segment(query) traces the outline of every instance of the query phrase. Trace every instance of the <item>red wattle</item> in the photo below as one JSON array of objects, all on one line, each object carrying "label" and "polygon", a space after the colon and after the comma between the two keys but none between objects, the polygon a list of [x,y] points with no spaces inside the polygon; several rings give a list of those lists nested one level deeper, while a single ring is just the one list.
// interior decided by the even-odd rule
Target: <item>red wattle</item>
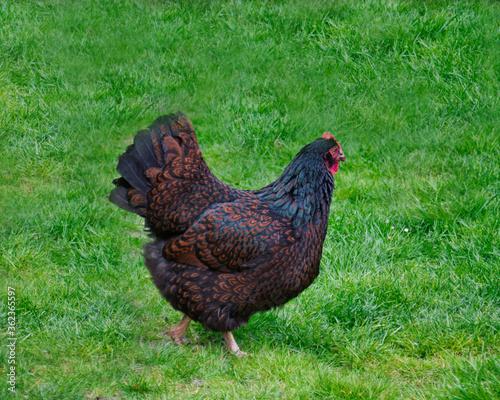
[{"label": "red wattle", "polygon": [[336,162],[331,168],[330,166],[330,171],[332,174],[336,174],[338,172],[339,166],[339,162]]}]

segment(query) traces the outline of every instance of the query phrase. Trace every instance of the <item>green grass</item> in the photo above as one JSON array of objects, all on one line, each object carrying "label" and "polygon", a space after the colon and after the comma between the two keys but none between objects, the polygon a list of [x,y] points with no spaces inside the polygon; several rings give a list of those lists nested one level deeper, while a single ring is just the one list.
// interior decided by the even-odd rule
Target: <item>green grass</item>
[{"label": "green grass", "polygon": [[[1,398],[58,399],[206,399],[311,399],[500,399],[500,5],[494,1],[405,1],[401,0],[174,2],[144,1],[6,1],[0,5],[0,264],[2,329],[7,323],[7,286],[17,288],[16,396],[7,391],[7,337],[1,337]],[[328,129],[339,139],[348,158],[338,174],[320,276],[309,289],[281,309],[258,315],[234,334],[242,349],[254,355],[238,360],[223,349],[222,337],[195,324],[188,333],[194,343],[178,348],[160,336],[163,327],[181,319],[154,289],[142,261],[141,245],[147,241],[139,219],[120,210],[107,201],[118,157],[138,130],[148,126],[157,115],[182,110],[193,120],[206,159],[218,177],[239,188],[260,188],[276,178],[298,150]]]}]

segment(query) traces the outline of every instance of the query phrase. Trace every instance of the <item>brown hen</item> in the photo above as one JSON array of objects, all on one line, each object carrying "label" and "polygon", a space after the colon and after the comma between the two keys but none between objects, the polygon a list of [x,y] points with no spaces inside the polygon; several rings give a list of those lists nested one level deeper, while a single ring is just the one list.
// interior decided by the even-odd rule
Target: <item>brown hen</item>
[{"label": "brown hen", "polygon": [[339,144],[330,133],[304,147],[286,168],[278,180],[260,190],[248,191],[235,189],[222,182],[212,173],[203,159],[193,127],[188,118],[180,112],[158,118],[149,129],[138,132],[132,145],[119,158],[117,170],[121,177],[113,181],[116,186],[109,199],[119,207],[142,216],[154,240],[145,246],[145,262],[159,291],[174,308],[185,314],[180,324],[169,332],[176,344],[181,344],[191,320],[199,321],[205,328],[222,332],[229,350],[239,356],[243,355],[230,332],[246,323],[254,313],[271,309],[284,304],[307,288],[318,275],[334,183],[333,175],[338,171],[339,162],[346,159]]}]

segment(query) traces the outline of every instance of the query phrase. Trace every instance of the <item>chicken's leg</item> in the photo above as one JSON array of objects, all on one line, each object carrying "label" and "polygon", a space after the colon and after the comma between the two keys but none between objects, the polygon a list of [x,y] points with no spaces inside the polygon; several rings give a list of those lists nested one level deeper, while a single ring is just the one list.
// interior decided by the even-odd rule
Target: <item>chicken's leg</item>
[{"label": "chicken's leg", "polygon": [[233,354],[239,357],[243,357],[243,356],[247,355],[247,353],[240,351],[239,347],[230,331],[226,332],[223,332],[223,336],[227,347]]},{"label": "chicken's leg", "polygon": [[191,320],[187,315],[185,315],[177,326],[166,333],[171,336],[171,337],[173,341],[176,345],[180,345],[183,344],[184,338]]}]

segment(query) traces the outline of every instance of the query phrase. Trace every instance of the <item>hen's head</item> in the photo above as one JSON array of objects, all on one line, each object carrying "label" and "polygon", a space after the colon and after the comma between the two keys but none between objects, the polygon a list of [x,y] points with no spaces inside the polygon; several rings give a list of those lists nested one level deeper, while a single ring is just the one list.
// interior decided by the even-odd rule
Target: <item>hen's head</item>
[{"label": "hen's head", "polygon": [[330,172],[334,175],[339,170],[339,161],[346,162],[346,157],[340,145],[333,135],[328,132],[323,132],[322,139],[326,141],[325,146],[326,151],[324,153],[323,157],[328,168]]},{"label": "hen's head", "polygon": [[283,216],[292,220],[294,228],[299,227],[312,220],[316,221],[327,220],[333,191],[335,187],[333,175],[339,170],[339,161],[346,161],[346,158],[338,142],[331,133],[325,132],[322,137],[315,140],[301,149],[284,171],[278,180],[258,191],[258,195],[273,202],[271,206]]}]

